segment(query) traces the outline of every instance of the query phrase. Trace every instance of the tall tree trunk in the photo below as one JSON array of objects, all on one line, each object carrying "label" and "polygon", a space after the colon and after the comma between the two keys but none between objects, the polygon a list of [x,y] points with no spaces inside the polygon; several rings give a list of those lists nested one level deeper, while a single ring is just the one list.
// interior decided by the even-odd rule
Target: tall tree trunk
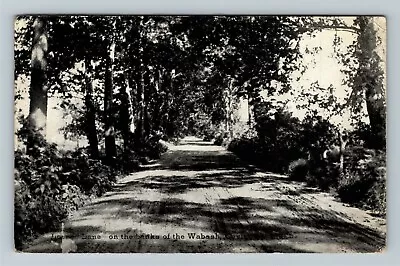
[{"label": "tall tree trunk", "polygon": [[348,140],[345,139],[342,132],[339,130],[338,134],[339,136],[339,156],[340,154],[339,161],[339,174],[342,175],[344,171],[344,154]]},{"label": "tall tree trunk", "polygon": [[124,151],[127,152],[130,148],[132,133],[133,115],[131,95],[131,89],[129,79],[129,78],[126,74],[125,79],[125,86],[120,87],[121,108],[120,106],[120,127],[122,132],[122,136],[124,141]]},{"label": "tall tree trunk", "polygon": [[382,97],[382,93],[378,92],[376,88],[371,87],[366,89],[366,105],[369,118],[370,122],[372,137],[371,146],[374,148],[384,148],[386,143],[386,123],[385,106],[383,102],[379,97]]},{"label": "tall tree trunk", "polygon": [[136,126],[135,136],[136,142],[137,144],[141,143],[144,137],[145,133],[144,123],[145,115],[145,86],[143,68],[141,68],[140,79],[140,83],[138,87],[138,95],[137,93],[138,98],[137,100],[139,105],[137,125]]},{"label": "tall tree trunk", "polygon": [[252,126],[254,121],[252,120],[254,120],[253,115],[253,107],[251,103],[251,96],[248,96],[248,125],[251,127]]},{"label": "tall tree trunk", "polygon": [[[143,124],[144,136],[149,136],[151,131],[151,119],[149,111],[149,101],[150,103],[149,94],[151,92],[146,93],[145,89],[143,92],[144,93],[142,97],[143,103]],[[152,85],[151,82],[151,72],[147,70],[144,74],[144,80],[145,88],[146,88],[150,89]]]},{"label": "tall tree trunk", "polygon": [[161,69],[156,71],[158,77],[155,80],[155,91],[156,93],[154,99],[155,97],[155,103],[156,103],[153,109],[153,115],[152,120],[153,126],[153,130],[158,131],[160,131],[162,108],[163,110],[163,102],[167,99],[163,99],[160,93],[162,89],[163,79],[163,72]]},{"label": "tall tree trunk", "polygon": [[97,159],[99,156],[98,139],[96,125],[95,108],[93,100],[93,82],[91,73],[90,60],[87,58],[85,58],[85,81],[86,93],[85,97],[86,113],[86,134],[88,139],[90,156],[93,159]]},{"label": "tall tree trunk", "polygon": [[144,30],[143,19],[142,15],[140,18],[138,31],[139,29],[139,76],[138,95],[139,111],[139,115],[136,128],[135,135],[135,141],[138,147],[143,141],[144,135],[144,131],[145,105],[145,77],[144,79],[145,69],[143,55],[144,50],[143,47],[143,38]]},{"label": "tall tree trunk", "polygon": [[[38,16],[33,23],[33,37],[31,63],[31,81],[29,94],[30,98],[30,103],[28,120],[31,127],[39,137],[46,137],[47,104],[48,103],[47,86],[47,67],[48,45],[48,36],[46,19]],[[28,152],[33,148],[35,144],[34,138],[32,135],[28,140],[27,148]]]},{"label": "tall tree trunk", "polygon": [[115,44],[114,39],[110,45],[109,50],[109,54],[106,60],[105,86],[104,99],[104,104],[105,126],[105,145],[106,159],[110,164],[116,156],[115,131],[114,126],[113,109],[112,104],[113,106],[113,68],[115,48]]},{"label": "tall tree trunk", "polygon": [[[230,111],[229,100],[229,88],[227,88],[223,91],[223,100],[225,107],[225,116],[224,120],[225,124],[225,132],[229,132],[230,130],[229,115]],[[228,80],[228,87],[230,82]]]},{"label": "tall tree trunk", "polygon": [[173,103],[173,96],[171,95],[171,91],[173,91],[173,78],[171,74],[170,73],[166,73],[165,78],[165,89],[168,85],[168,89],[166,89],[166,92],[164,97],[163,102],[161,113],[160,123],[160,127],[162,130],[162,132],[168,136],[167,132],[169,117],[170,107]]},{"label": "tall tree trunk", "polygon": [[129,78],[128,82],[130,83],[128,83],[130,90],[129,95],[131,110],[131,118],[130,131],[133,135],[136,132],[137,122],[139,119],[139,115],[138,108],[139,104],[138,99],[138,91],[139,93],[138,83],[135,81],[134,77],[135,77],[137,81],[138,79],[136,75],[133,77],[133,75]]},{"label": "tall tree trunk", "polygon": [[233,118],[233,84],[234,80],[232,79],[231,78],[228,82],[228,87],[226,91],[226,95],[225,104],[226,112],[225,123],[226,132],[228,132],[229,136],[229,138],[232,138],[233,132],[232,128]]}]

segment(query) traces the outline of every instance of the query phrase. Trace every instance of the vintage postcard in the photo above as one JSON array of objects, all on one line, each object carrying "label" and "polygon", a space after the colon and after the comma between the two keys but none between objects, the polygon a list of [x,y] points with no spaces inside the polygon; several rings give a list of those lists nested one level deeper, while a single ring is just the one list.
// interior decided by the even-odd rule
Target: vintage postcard
[{"label": "vintage postcard", "polygon": [[369,253],[383,252],[386,247],[386,19],[379,16],[230,16],[44,15],[21,15],[15,17],[15,120],[14,229],[15,251],[37,253]]}]

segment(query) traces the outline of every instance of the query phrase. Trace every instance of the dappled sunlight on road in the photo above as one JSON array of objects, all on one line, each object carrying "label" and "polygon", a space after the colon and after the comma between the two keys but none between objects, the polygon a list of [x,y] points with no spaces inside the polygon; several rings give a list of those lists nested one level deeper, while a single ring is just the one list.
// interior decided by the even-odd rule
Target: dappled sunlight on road
[{"label": "dappled sunlight on road", "polygon": [[[385,246],[384,226],[369,226],[358,221],[366,217],[377,224],[382,221],[377,218],[370,217],[366,212],[356,209],[359,213],[353,218],[354,208],[347,207],[335,201],[330,195],[308,187],[302,183],[291,181],[284,176],[256,171],[242,162],[231,153],[222,148],[194,138],[187,138],[164,154],[159,163],[147,166],[140,171],[120,179],[113,190],[77,211],[66,223],[65,228],[66,237],[73,239],[77,245],[77,252],[377,252]],[[32,252],[61,252],[56,240],[52,239],[56,232],[41,236],[25,251]]]}]

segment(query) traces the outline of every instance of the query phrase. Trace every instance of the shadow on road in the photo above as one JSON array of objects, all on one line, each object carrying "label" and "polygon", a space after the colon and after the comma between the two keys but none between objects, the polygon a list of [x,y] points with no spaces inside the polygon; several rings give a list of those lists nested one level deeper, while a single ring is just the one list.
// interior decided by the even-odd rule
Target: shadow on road
[{"label": "shadow on road", "polygon": [[[385,236],[365,226],[347,221],[329,211],[296,202],[296,195],[283,194],[277,185],[282,186],[294,183],[279,175],[260,173],[250,170],[231,153],[209,143],[191,140],[182,143],[164,155],[159,165],[151,167],[120,180],[115,189],[100,199],[81,209],[78,214],[67,223],[65,232],[67,237],[77,242],[78,252],[214,252],[339,252],[343,251],[364,252],[377,252],[385,246]],[[41,238],[26,251],[31,252],[61,252],[57,243],[50,244],[49,235]],[[301,187],[298,194],[318,193],[318,191]],[[100,239],[82,239],[86,236],[99,236]],[[176,234],[183,237],[178,240],[171,237]],[[189,234],[194,234],[200,238],[190,239]],[[149,239],[152,235],[157,238]],[[168,234],[170,238],[164,239]]]}]

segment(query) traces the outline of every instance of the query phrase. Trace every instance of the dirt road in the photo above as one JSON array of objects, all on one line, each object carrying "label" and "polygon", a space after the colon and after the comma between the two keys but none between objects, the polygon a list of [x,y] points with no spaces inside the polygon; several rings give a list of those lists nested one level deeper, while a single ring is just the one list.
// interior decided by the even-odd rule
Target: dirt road
[{"label": "dirt road", "polygon": [[[346,206],[336,200],[330,195],[305,186],[303,183],[290,181],[284,176],[258,171],[242,162],[231,153],[222,148],[194,138],[185,138],[180,145],[171,147],[158,163],[125,177],[118,182],[114,190],[77,211],[65,224],[64,237],[76,246],[76,252],[252,252],[379,252],[385,247],[386,220],[369,215],[366,211]],[[40,236],[25,252],[61,252],[60,241],[61,232],[59,231]]]}]

